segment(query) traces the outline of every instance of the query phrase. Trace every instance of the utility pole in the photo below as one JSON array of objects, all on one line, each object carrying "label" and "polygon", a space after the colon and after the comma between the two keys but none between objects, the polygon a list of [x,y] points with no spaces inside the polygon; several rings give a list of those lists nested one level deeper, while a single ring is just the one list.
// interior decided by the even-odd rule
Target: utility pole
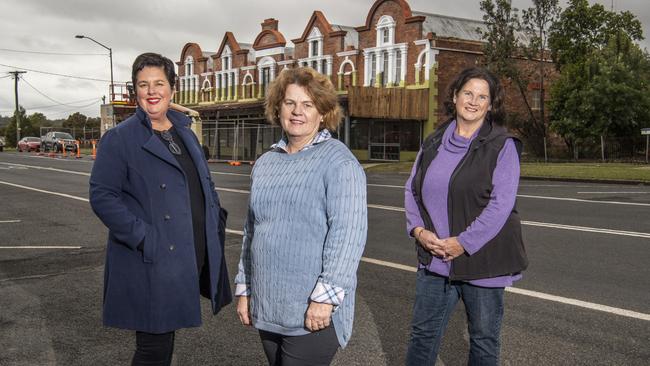
[{"label": "utility pole", "polygon": [[18,85],[19,75],[27,72],[25,71],[13,71],[8,73],[14,75],[15,85],[15,107],[16,129],[16,146],[18,146],[18,142],[20,139],[20,116],[19,112],[18,91]]}]

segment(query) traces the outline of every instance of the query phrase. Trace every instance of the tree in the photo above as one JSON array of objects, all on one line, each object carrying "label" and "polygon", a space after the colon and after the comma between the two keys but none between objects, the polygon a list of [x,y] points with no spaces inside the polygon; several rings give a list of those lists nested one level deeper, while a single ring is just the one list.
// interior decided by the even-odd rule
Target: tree
[{"label": "tree", "polygon": [[650,58],[633,42],[643,38],[639,21],[629,12],[616,13],[608,11],[598,4],[590,6],[586,0],[571,0],[568,7],[563,11],[558,22],[553,25],[549,41],[556,64],[562,74],[551,90],[552,99],[551,106],[552,113],[551,128],[563,138],[570,151],[576,156],[577,144],[603,136],[630,137],[636,134],[641,122],[648,121],[650,106],[649,87],[650,75]]},{"label": "tree", "polygon": [[[16,113],[13,114],[15,115],[11,117],[10,121],[5,130],[5,142],[7,146],[17,146],[16,131]],[[18,115],[19,113],[21,124],[21,136],[26,136],[22,132],[31,130],[31,125],[30,120],[26,118],[25,109],[21,106],[19,106]]]},{"label": "tree", "polygon": [[624,34],[631,40],[638,41],[643,39],[641,24],[632,13],[626,11],[618,13],[608,11],[600,4],[589,5],[588,0],[570,0],[568,5],[561,14],[559,20],[552,25],[549,34],[549,46],[557,69],[561,70],[564,65],[583,62],[595,51],[603,50],[608,44],[611,38]]},{"label": "tree", "polygon": [[558,4],[558,0],[533,0],[533,7],[523,11],[523,27],[530,38],[528,46],[525,49],[529,59],[537,59],[538,65],[538,74],[540,97],[540,104],[539,119],[544,128],[544,138],[547,134],[547,121],[545,113],[545,83],[546,75],[545,66],[546,62],[548,34],[552,25],[558,20],[561,10]]},{"label": "tree", "polygon": [[630,138],[636,135],[643,124],[650,120],[650,57],[627,37],[611,38],[606,48],[600,52],[593,52],[582,61],[564,65],[562,74],[551,90],[553,97],[551,108],[553,116],[551,128],[563,138],[570,151],[576,156],[577,145],[581,142],[595,140],[600,136]]},{"label": "tree", "polygon": [[[545,47],[548,32],[553,22],[557,17],[560,11],[557,0],[533,0],[533,7],[523,11],[523,19],[519,20],[518,9],[512,8],[510,0],[483,0],[480,4],[486,26],[486,31],[480,31],[486,43],[484,47],[485,61],[487,68],[499,75],[502,79],[509,80],[516,88],[519,93],[524,104],[525,115],[512,111],[507,118],[509,125],[520,133],[527,141],[537,155],[541,154],[543,150],[543,139],[547,133],[543,106],[539,116],[533,111],[527,87],[535,80],[539,81],[543,102]],[[538,71],[528,72],[523,64],[533,61],[538,62]]]},{"label": "tree", "polygon": [[75,113],[69,116],[63,124],[64,129],[65,128],[82,128],[86,125],[88,118],[88,117],[78,112],[75,112]]},{"label": "tree", "polygon": [[42,135],[41,130],[42,127],[47,127],[51,125],[51,123],[44,114],[37,112],[32,114],[27,117],[31,124],[32,130],[29,135],[38,137]]}]

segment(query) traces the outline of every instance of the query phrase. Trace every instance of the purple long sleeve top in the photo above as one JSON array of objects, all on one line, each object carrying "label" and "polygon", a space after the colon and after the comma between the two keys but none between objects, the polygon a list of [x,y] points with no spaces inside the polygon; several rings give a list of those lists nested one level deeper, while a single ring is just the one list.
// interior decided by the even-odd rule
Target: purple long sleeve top
[{"label": "purple long sleeve top", "polygon": [[[508,139],[499,154],[492,180],[493,188],[489,203],[467,229],[458,235],[458,240],[468,254],[473,255],[498,234],[505,223],[515,204],[520,172],[519,159],[513,139]],[[422,200],[432,220],[436,235],[442,239],[450,237],[447,207],[449,181],[454,170],[467,152],[472,141],[478,133],[478,129],[471,138],[465,138],[455,133],[456,125],[454,120],[446,130],[436,156],[425,175],[422,191]],[[408,236],[415,227],[425,227],[424,222],[420,215],[418,207],[413,197],[411,182],[415,174],[415,164],[405,187],[405,206]],[[519,274],[467,281],[473,285],[485,287],[506,287],[523,277]],[[439,258],[434,256],[431,263],[426,267],[431,272],[448,277],[450,272],[451,262],[444,262]]]}]

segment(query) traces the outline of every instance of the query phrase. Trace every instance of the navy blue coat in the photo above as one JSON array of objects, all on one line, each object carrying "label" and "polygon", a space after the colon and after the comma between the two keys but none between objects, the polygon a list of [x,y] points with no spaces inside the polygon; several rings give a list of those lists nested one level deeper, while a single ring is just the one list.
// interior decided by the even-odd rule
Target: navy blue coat
[{"label": "navy blue coat", "polygon": [[[167,146],[153,133],[151,123],[145,112],[138,108],[135,114],[105,133],[101,140],[97,156],[90,179],[90,203],[94,211],[109,230],[105,268],[103,312],[103,319],[106,326],[156,333],[167,332],[181,328],[201,325],[200,293],[192,226],[190,202],[186,176]],[[224,256],[225,211],[220,208],[219,200],[200,146],[194,134],[189,128],[190,119],[181,113],[170,110],[167,115],[185,144],[197,169],[204,193],[207,253],[210,277],[212,309],[215,314],[232,299]],[[137,250],[141,242],[144,250]]]}]

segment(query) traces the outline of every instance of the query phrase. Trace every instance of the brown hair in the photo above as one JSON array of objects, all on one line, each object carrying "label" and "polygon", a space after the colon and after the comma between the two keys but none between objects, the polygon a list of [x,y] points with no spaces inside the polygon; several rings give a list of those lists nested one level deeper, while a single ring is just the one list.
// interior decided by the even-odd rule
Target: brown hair
[{"label": "brown hair", "polygon": [[497,125],[503,125],[505,121],[505,110],[504,101],[505,97],[503,88],[498,78],[493,73],[486,69],[478,67],[471,67],[463,70],[451,83],[448,89],[447,97],[444,103],[445,109],[448,115],[456,118],[456,107],[454,101],[455,96],[470,79],[480,79],[486,81],[489,87],[491,110],[487,112],[486,119]]},{"label": "brown hair", "polygon": [[333,85],[328,77],[308,67],[299,67],[282,70],[277,78],[270,84],[265,101],[265,115],[268,121],[274,124],[280,124],[279,117],[281,105],[285,97],[285,93],[288,86],[294,84],[304,87],[307,93],[311,98],[319,114],[323,116],[323,121],[319,129],[326,128],[331,131],[335,131],[340,123],[342,116],[341,108],[338,103],[337,93]]}]

